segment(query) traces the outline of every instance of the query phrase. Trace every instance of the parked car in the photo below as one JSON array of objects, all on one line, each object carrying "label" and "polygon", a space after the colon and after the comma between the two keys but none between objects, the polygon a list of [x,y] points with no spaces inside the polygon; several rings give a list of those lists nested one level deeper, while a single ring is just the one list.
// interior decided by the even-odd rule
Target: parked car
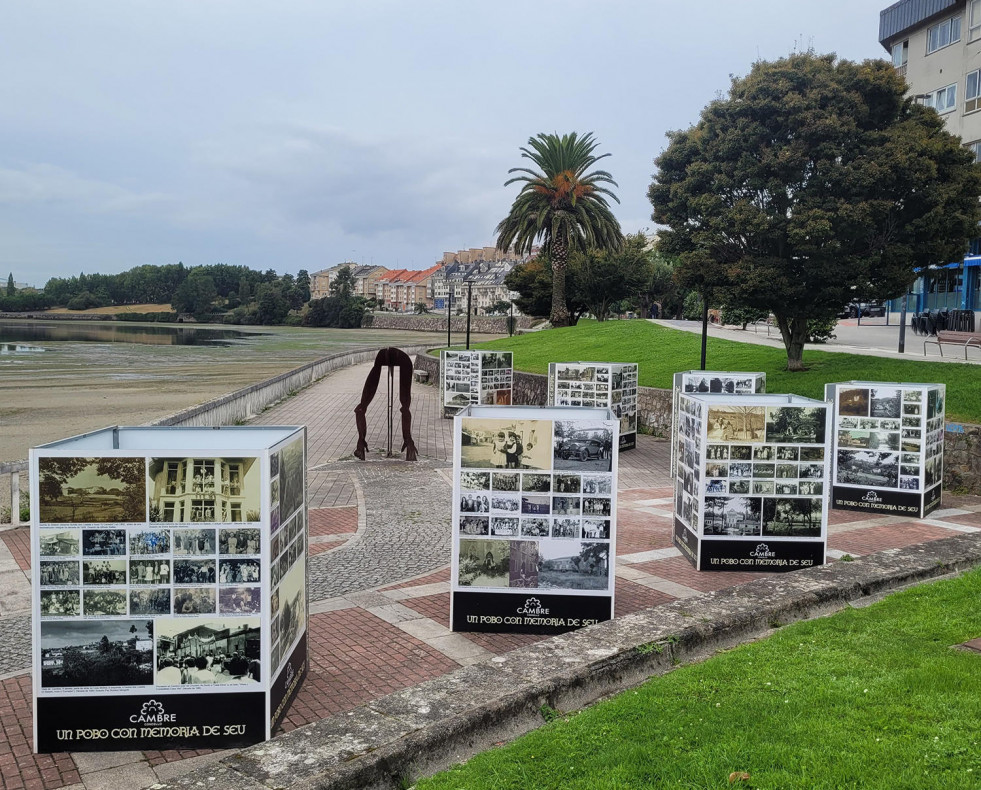
[{"label": "parked car", "polygon": [[565,460],[573,458],[583,461],[590,459],[595,459],[603,457],[604,447],[604,443],[596,439],[575,439],[563,441],[559,449],[559,457]]},{"label": "parked car", "polygon": [[878,302],[850,302],[843,310],[838,313],[838,318],[857,318],[861,310],[861,317],[885,317],[886,313],[886,309],[884,305]]}]

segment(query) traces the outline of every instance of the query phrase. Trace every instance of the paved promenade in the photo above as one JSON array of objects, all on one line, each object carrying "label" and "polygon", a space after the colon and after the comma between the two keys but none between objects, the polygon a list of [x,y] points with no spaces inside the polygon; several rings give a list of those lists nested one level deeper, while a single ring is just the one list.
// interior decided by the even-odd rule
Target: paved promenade
[{"label": "paved promenade", "polygon": [[[543,639],[539,636],[453,633],[448,629],[449,605],[451,421],[439,418],[435,387],[413,386],[413,433],[421,460],[414,464],[386,458],[385,379],[368,414],[370,456],[365,463],[352,458],[356,437],[353,412],[370,366],[360,365],[334,374],[263,413],[254,423],[308,426],[308,495],[310,511],[310,674],[288,714],[283,730],[292,730],[416,684]],[[29,532],[24,527],[0,534],[0,789],[137,790],[217,759],[219,753],[173,752],[32,755],[31,749],[31,701],[29,619]],[[759,573],[696,573],[671,544],[672,507],[668,443],[640,435],[637,450],[621,454],[615,610],[618,616],[759,578]],[[856,556],[981,530],[981,498],[944,495],[943,508],[924,520],[832,512],[829,556]],[[401,445],[396,417],[395,451]]]}]

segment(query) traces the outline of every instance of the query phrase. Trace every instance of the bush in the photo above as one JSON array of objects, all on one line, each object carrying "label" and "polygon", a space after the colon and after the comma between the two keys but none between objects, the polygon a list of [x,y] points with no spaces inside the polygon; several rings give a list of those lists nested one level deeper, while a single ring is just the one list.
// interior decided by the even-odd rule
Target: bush
[{"label": "bush", "polygon": [[682,309],[682,317],[686,320],[702,320],[703,301],[697,292],[691,291],[685,297]]},{"label": "bush", "polygon": [[86,290],[73,297],[66,305],[67,309],[72,310],[83,310],[107,306],[109,304],[108,300],[103,299]]},{"label": "bush", "polygon": [[170,311],[159,311],[155,312],[129,312],[116,314],[115,319],[119,321],[150,322],[176,322],[179,316],[176,312]]},{"label": "bush", "polygon": [[767,319],[769,315],[768,310],[735,305],[729,305],[723,304],[720,311],[720,320],[722,324],[731,325],[741,325],[744,330],[748,324]]},{"label": "bush", "polygon": [[283,323],[284,325],[289,326],[303,326],[303,318],[300,314],[292,313],[287,315]]},{"label": "bush", "polygon": [[822,319],[809,319],[808,324],[809,343],[824,343],[836,337],[833,331],[837,323],[837,319],[833,317]]}]

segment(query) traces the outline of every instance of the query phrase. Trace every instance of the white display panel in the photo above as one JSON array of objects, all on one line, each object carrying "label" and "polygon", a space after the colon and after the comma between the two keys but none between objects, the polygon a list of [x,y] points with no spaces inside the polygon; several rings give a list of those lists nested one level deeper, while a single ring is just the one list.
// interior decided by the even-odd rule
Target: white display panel
[{"label": "white display panel", "polygon": [[306,670],[306,590],[305,430],[301,428],[111,428],[31,450],[32,533],[34,680],[35,750],[64,751],[236,747],[268,739]]},{"label": "white display panel", "polygon": [[945,385],[935,384],[853,381],[826,384],[825,393],[834,408],[832,491],[832,508],[923,517],[940,505],[942,491],[945,408]]},{"label": "white display panel", "polygon": [[455,418],[451,624],[452,630],[527,633],[559,633],[613,617],[618,421],[608,409],[510,407],[494,409],[471,407]]},{"label": "white display panel", "polygon": [[470,405],[512,405],[513,361],[512,352],[503,351],[470,350],[464,351],[442,350],[440,356],[440,365],[442,408],[444,417],[452,416]]},{"label": "white display panel", "polygon": [[638,364],[632,363],[580,362],[550,362],[548,378],[548,405],[560,406],[610,408],[619,421],[619,447],[620,451],[636,447],[638,382]]}]

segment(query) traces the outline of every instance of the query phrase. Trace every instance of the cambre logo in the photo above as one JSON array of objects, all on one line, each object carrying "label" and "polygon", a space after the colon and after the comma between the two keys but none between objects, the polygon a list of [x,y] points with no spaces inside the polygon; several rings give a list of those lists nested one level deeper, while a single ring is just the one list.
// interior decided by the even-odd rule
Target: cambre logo
[{"label": "cambre logo", "polygon": [[518,614],[534,616],[549,615],[549,609],[541,606],[541,602],[535,596],[527,599],[523,607],[521,607],[516,610]]},{"label": "cambre logo", "polygon": [[771,558],[775,557],[775,552],[769,550],[768,544],[764,543],[760,543],[753,552],[750,553],[750,556],[756,558]]},{"label": "cambre logo", "polygon": [[171,723],[176,721],[176,715],[172,714],[166,714],[164,707],[161,703],[152,699],[142,704],[139,714],[130,715],[129,719],[131,723],[148,723],[152,724],[167,723]]},{"label": "cambre logo", "polygon": [[862,498],[863,501],[871,503],[881,503],[882,500],[875,491],[869,490]]},{"label": "cambre logo", "polygon": [[286,666],[286,685],[288,689],[291,686],[295,677],[295,671],[293,667],[292,662],[288,662]]}]

